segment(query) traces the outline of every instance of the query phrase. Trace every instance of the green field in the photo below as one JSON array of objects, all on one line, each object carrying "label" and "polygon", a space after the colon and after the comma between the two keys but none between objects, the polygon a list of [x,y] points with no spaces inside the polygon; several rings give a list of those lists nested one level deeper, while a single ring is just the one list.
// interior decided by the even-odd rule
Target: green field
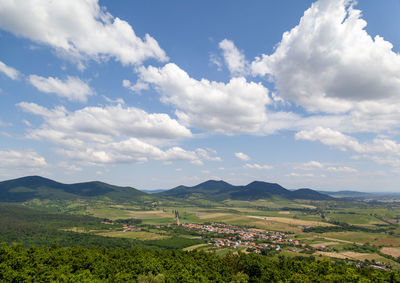
[{"label": "green field", "polygon": [[[187,200],[137,203],[133,202],[122,203],[103,200],[87,200],[81,199],[74,202],[70,201],[33,200],[23,204],[27,207],[44,211],[44,215],[55,213],[67,215],[89,220],[75,222],[62,220],[64,224],[52,226],[45,220],[48,215],[41,218],[46,224],[42,227],[51,227],[52,233],[59,243],[71,243],[63,238],[74,236],[80,242],[90,238],[92,242],[101,242],[105,239],[106,245],[127,246],[135,245],[174,249],[197,250],[212,252],[222,255],[238,251],[231,248],[214,248],[198,236],[177,228],[175,214],[178,213],[180,223],[223,223],[258,229],[288,233],[300,241],[306,244],[308,248],[297,248],[283,247],[281,251],[272,256],[284,255],[291,257],[301,256],[306,257],[315,256],[325,258],[338,258],[356,261],[372,260],[390,263],[393,268],[400,268],[397,259],[400,248],[400,227],[396,220],[400,213],[400,203],[394,202],[387,203],[383,202],[371,205],[355,201],[310,201],[287,200],[277,198],[268,200],[246,201],[229,200],[217,202]],[[30,243],[45,243],[48,238],[42,236],[29,239],[25,236],[19,238],[8,230],[2,235],[5,242],[20,241]],[[123,231],[122,224],[104,225],[100,223],[103,219],[116,222],[125,219],[139,221],[138,227],[141,231]]]}]

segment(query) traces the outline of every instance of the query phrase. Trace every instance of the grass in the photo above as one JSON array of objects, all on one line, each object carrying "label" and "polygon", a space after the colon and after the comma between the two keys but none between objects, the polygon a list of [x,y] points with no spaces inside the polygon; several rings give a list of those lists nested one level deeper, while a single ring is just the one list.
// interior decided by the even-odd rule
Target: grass
[{"label": "grass", "polygon": [[92,215],[96,217],[102,218],[106,218],[114,220],[117,219],[131,218],[129,211],[127,210],[122,209],[113,207],[88,207],[86,211],[89,215]]},{"label": "grass", "polygon": [[175,223],[175,218],[154,218],[150,219],[143,219],[143,223],[146,224],[155,224],[153,225],[160,224],[168,224]]},{"label": "grass", "polygon": [[300,225],[303,226],[308,226],[312,227],[321,226],[333,226],[332,224],[324,222],[318,221],[312,221],[297,219],[285,217],[267,217],[253,216],[249,216],[249,218],[261,219],[262,220],[267,221],[284,223],[289,225],[296,226]]},{"label": "grass", "polygon": [[218,250],[215,252],[217,255],[224,256],[230,253],[231,252],[233,251],[229,249],[221,249],[219,250]]},{"label": "grass", "polygon": [[333,213],[328,215],[330,220],[335,221],[343,222],[354,225],[368,225],[381,224],[385,224],[385,223],[373,216],[360,214],[337,214]]},{"label": "grass", "polygon": [[209,244],[198,244],[196,245],[190,246],[183,249],[185,251],[190,251],[205,247],[209,246],[207,245]]},{"label": "grass", "polygon": [[128,232],[118,231],[112,231],[108,232],[104,232],[98,233],[96,234],[108,237],[112,237],[125,238],[141,240],[157,240],[169,238],[169,236],[160,234],[142,231],[136,232],[126,231]]},{"label": "grass", "polygon": [[321,234],[321,236],[328,237],[334,240],[337,239],[344,241],[357,243],[358,244],[370,243],[372,245],[378,245],[387,246],[400,247],[400,238],[395,236],[391,236],[381,233],[354,232],[333,232]]}]

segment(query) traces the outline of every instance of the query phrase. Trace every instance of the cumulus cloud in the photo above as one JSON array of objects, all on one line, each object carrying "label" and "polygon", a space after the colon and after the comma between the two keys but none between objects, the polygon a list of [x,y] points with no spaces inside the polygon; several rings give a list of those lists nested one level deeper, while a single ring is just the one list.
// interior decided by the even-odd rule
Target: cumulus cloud
[{"label": "cumulus cloud", "polygon": [[234,155],[239,159],[243,161],[247,161],[251,159],[249,156],[241,152],[234,153]]},{"label": "cumulus cloud", "polygon": [[147,34],[142,39],[136,35],[129,23],[111,15],[104,8],[99,6],[98,0],[73,1],[17,0],[3,2],[0,6],[0,28],[9,32],[52,47],[60,54],[81,63],[89,58],[95,60],[105,60],[111,57],[125,65],[138,64],[149,58],[154,58],[163,62],[169,60],[154,38]]},{"label": "cumulus cloud", "polygon": [[340,172],[351,173],[358,172],[358,170],[357,169],[350,167],[345,166],[341,167],[328,167],[326,170],[330,172]]},{"label": "cumulus cloud", "polygon": [[286,175],[286,176],[291,177],[314,177],[314,174],[310,173],[305,173],[305,174],[293,172],[291,173]]},{"label": "cumulus cloud", "polygon": [[371,143],[361,143],[355,138],[334,130],[327,128],[317,127],[312,130],[304,130],[296,133],[295,138],[298,140],[318,141],[324,144],[338,149],[344,151],[353,151],[380,164],[385,164],[393,166],[400,166],[400,145],[395,141],[382,137],[375,138]]},{"label": "cumulus cloud", "polygon": [[221,161],[216,152],[210,149],[203,149],[199,148],[192,151],[176,146],[169,146],[174,140],[193,137],[191,131],[167,115],[158,113],[150,114],[138,108],[121,106],[121,105],[103,107],[87,107],[71,112],[67,111],[64,107],[57,107],[51,110],[34,103],[22,102],[16,105],[26,112],[41,116],[45,122],[39,128],[29,129],[26,135],[27,138],[47,141],[58,146],[57,150],[59,154],[77,162],[90,165],[139,162],[145,162],[149,159],[165,161],[185,160],[197,165],[203,165],[204,161]]},{"label": "cumulus cloud", "polygon": [[272,169],[273,167],[269,165],[261,165],[256,163],[252,164],[247,163],[247,164],[244,165],[244,168],[250,169],[267,170]]},{"label": "cumulus cloud", "polygon": [[8,77],[13,80],[17,80],[20,76],[20,75],[19,71],[11,67],[6,65],[6,64],[1,61],[0,62],[0,73],[2,73],[6,75]]},{"label": "cumulus cloud", "polygon": [[344,151],[349,150],[359,152],[363,152],[364,150],[363,146],[354,138],[347,135],[342,134],[341,132],[337,131],[328,128],[318,127],[314,128],[316,129],[310,130],[304,130],[299,132],[295,134],[295,139],[302,140],[319,141],[326,145],[332,146]]},{"label": "cumulus cloud", "polygon": [[32,150],[19,151],[13,150],[6,151],[0,151],[0,169],[8,170],[11,169],[38,169],[46,167],[47,163],[44,157],[40,156],[39,154]]},{"label": "cumulus cloud", "polygon": [[321,169],[325,166],[323,164],[317,161],[311,161],[304,163],[298,168],[304,170],[310,170]]},{"label": "cumulus cloud", "polygon": [[89,96],[94,94],[94,92],[87,83],[84,82],[77,77],[68,76],[66,80],[61,80],[57,78],[51,77],[47,78],[35,75],[30,75],[27,80],[36,88],[40,91],[46,93],[52,93],[57,95],[57,96],[66,98],[71,101],[86,102],[88,97]]},{"label": "cumulus cloud", "polygon": [[355,1],[343,0],[318,0],[304,14],[297,26],[284,34],[274,53],[270,55],[263,55],[252,62],[252,70],[255,75],[269,75],[272,79],[281,96],[293,101],[311,111],[320,111],[330,113],[342,113],[353,109],[358,102],[373,101],[389,103],[394,102],[399,103],[400,81],[400,55],[392,50],[392,44],[379,36],[372,38],[365,30],[367,23],[361,17],[361,11],[354,8]]},{"label": "cumulus cloud", "polygon": [[261,83],[247,82],[245,78],[241,77],[233,78],[227,83],[211,81],[205,79],[197,80],[191,77],[183,70],[173,63],[170,63],[161,68],[150,66],[147,68],[142,67],[138,69],[139,75],[139,79],[138,83],[145,83],[153,85],[161,94],[161,101],[167,104],[177,107],[176,114],[180,122],[185,125],[195,127],[199,129],[207,130],[226,134],[243,133],[259,133],[264,130],[265,124],[267,122],[266,105],[270,103],[270,99],[268,95],[268,89],[264,87]]},{"label": "cumulus cloud", "polygon": [[226,39],[224,39],[219,43],[219,47],[222,51],[224,60],[230,72],[233,76],[238,76],[245,75],[247,72],[248,63],[245,58],[244,54],[240,51],[237,48],[233,42],[233,41]]},{"label": "cumulus cloud", "polygon": [[118,163],[145,162],[149,159],[166,161],[181,160],[187,160],[197,165],[201,161],[194,151],[187,151],[179,147],[174,147],[163,150],[158,147],[135,138],[130,138],[119,142],[102,143],[98,143],[87,146],[84,148],[64,149],[64,148],[58,150],[59,153],[71,159],[94,165],[99,164]]},{"label": "cumulus cloud", "polygon": [[67,111],[64,107],[57,107],[53,109],[48,109],[34,103],[21,102],[17,104],[23,111],[42,116],[46,123],[42,127],[31,132],[29,136],[36,137],[46,137],[44,136],[59,138],[67,137],[72,140],[75,138],[83,138],[93,140],[109,140],[113,137],[134,136],[149,139],[172,139],[187,138],[192,136],[190,130],[179,124],[176,120],[172,119],[166,114],[156,113],[150,114],[143,110],[133,107],[125,107],[121,105],[101,107],[87,107],[71,112]]},{"label": "cumulus cloud", "polygon": [[122,81],[123,88],[124,87],[130,90],[135,93],[139,93],[143,90],[145,90],[149,88],[149,85],[146,83],[140,81],[135,84],[132,84],[132,82],[126,79]]}]

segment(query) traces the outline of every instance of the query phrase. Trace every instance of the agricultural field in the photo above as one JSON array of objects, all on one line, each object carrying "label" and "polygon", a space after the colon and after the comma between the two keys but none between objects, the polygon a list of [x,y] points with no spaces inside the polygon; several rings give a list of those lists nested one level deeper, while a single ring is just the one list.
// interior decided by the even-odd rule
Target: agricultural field
[{"label": "agricultural field", "polygon": [[[207,235],[198,231],[189,231],[176,224],[191,224],[202,225],[216,223],[223,225],[232,225],[246,229],[257,229],[261,231],[274,231],[288,235],[294,241],[298,241],[300,246],[281,245],[278,251],[270,248],[259,252],[275,257],[281,254],[291,257],[297,256],[340,259],[356,262],[380,262],[394,268],[399,268],[400,246],[400,226],[397,222],[400,215],[400,202],[384,202],[369,204],[357,201],[310,201],[276,199],[249,201],[227,200],[219,202],[177,200],[166,199],[161,201],[150,201],[141,203],[133,202],[122,203],[103,200],[84,200],[56,202],[49,200],[33,200],[24,204],[26,207],[43,210],[47,212],[94,217],[112,225],[99,225],[91,227],[83,227],[76,225],[61,227],[62,231],[95,236],[113,240],[123,239],[127,241],[135,241],[141,245],[164,248],[175,248],[187,251],[198,250],[224,255],[228,253],[236,253],[240,251],[245,253],[257,251],[246,246],[229,247],[225,246],[215,246],[215,241],[218,237],[214,234]],[[132,220],[135,224],[123,224]],[[255,246],[263,242],[256,241]]]}]

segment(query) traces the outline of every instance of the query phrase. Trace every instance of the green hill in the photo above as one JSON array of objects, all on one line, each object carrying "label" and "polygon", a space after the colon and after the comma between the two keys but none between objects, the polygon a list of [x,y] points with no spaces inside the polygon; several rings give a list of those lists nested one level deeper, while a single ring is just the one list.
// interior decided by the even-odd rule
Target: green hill
[{"label": "green hill", "polygon": [[106,197],[116,201],[137,200],[144,196],[147,196],[147,194],[131,187],[119,187],[96,181],[72,184],[64,184],[45,178],[38,176],[29,176],[1,182],[0,183],[0,202],[21,202],[33,199],[46,199],[69,200],[79,198],[102,198]]},{"label": "green hill", "polygon": [[199,199],[217,201],[221,201],[229,199],[236,200],[247,200],[270,199],[276,197],[292,199],[327,200],[333,199],[332,197],[310,189],[301,189],[293,191],[284,188],[278,184],[258,181],[255,181],[245,186],[235,186],[223,181],[210,180],[192,187],[184,186],[179,186],[175,188],[150,195],[131,187],[120,187],[96,181],[71,184],[64,184],[45,178],[38,176],[28,176],[21,178],[0,182],[0,202],[22,202],[37,199],[43,200],[47,199],[56,200],[93,199],[109,199],[113,201],[140,201],[146,199],[156,199],[160,197],[194,200]]},{"label": "green hill", "polygon": [[299,199],[322,200],[330,200],[334,198],[310,189],[301,189],[293,191],[284,188],[278,184],[258,181],[255,181],[245,186],[235,186],[223,181],[210,180],[192,187],[185,186],[181,186],[156,194],[162,197],[176,198],[193,199],[198,198],[219,201],[230,199],[237,200],[246,200],[269,199],[276,197],[279,197],[289,199]]}]

